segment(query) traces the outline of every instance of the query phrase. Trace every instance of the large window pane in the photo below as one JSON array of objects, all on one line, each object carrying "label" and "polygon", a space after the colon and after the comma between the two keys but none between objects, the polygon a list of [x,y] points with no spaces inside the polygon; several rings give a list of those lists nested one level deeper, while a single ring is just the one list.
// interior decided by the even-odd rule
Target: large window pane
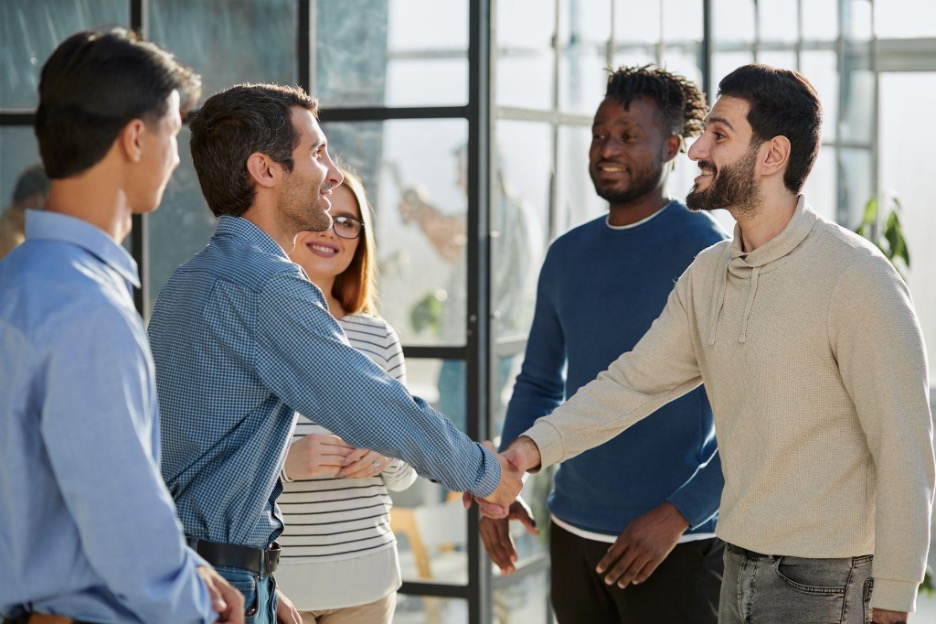
[{"label": "large window pane", "polygon": [[156,298],[177,267],[191,258],[207,243],[217,224],[202,195],[190,154],[190,131],[186,125],[178,137],[180,162],[167,187],[161,204],[157,211],[147,216],[148,258],[144,259],[148,266],[149,300],[144,303],[145,316],[148,317]]},{"label": "large window pane", "polygon": [[878,37],[893,37],[898,38],[921,37],[936,37],[936,3],[913,0],[880,0],[875,3],[875,29]]},{"label": "large window pane", "polygon": [[150,38],[173,51],[181,61],[193,67],[203,78],[203,93],[207,96],[239,82],[296,84],[298,75],[295,57],[297,42],[297,3],[291,0],[208,0],[197,2],[186,0],[151,0],[149,4]]},{"label": "large window pane", "polygon": [[840,148],[839,213],[837,221],[842,225],[850,229],[856,228],[863,216],[865,205],[874,191],[872,187],[872,158],[870,150],[859,148]]},{"label": "large window pane", "polygon": [[864,143],[870,145],[873,139],[875,91],[876,86],[874,72],[856,69],[849,72],[847,76],[842,77],[843,90],[840,132],[839,140]]},{"label": "large window pane", "polygon": [[803,190],[809,203],[816,212],[832,222],[836,220],[837,193],[836,188],[837,180],[836,176],[835,147],[823,146],[820,150],[817,160],[810,175],[807,179]]},{"label": "large window pane", "polygon": [[660,40],[661,32],[660,0],[646,0],[638,2],[631,0],[614,0],[614,10],[613,33],[616,42],[655,43]]},{"label": "large window pane", "polygon": [[829,51],[815,51],[813,52],[803,52],[801,56],[801,73],[812,83],[818,94],[823,108],[823,124],[822,133],[823,141],[835,140],[836,134],[836,128],[838,116],[838,105],[840,74],[838,72],[836,53]]},{"label": "large window pane", "polygon": [[466,0],[439,2],[428,0],[355,0],[348,2],[316,2],[316,69],[314,90],[326,108],[361,106],[418,106],[459,105],[467,102],[467,53],[468,13]]},{"label": "large window pane", "polygon": [[796,41],[798,33],[797,17],[799,0],[770,0],[769,2],[758,2],[758,20],[760,32],[761,41],[778,41],[791,42]]},{"label": "large window pane", "polygon": [[560,5],[560,27],[559,31],[560,53],[559,76],[559,105],[561,110],[591,113],[599,104],[603,95],[607,77],[607,48],[611,34],[609,20],[611,8],[610,0],[590,0],[586,3],[579,0],[561,0]]},{"label": "large window pane", "polygon": [[20,127],[0,127],[0,210],[6,208],[12,200],[12,196],[18,179],[26,169],[40,162],[37,143],[31,126],[22,126]]},{"label": "large window pane", "polygon": [[70,35],[78,31],[101,27],[129,25],[129,2],[125,0],[61,0],[54,2],[38,2],[34,0],[4,0],[0,5],[0,72],[0,109],[34,109],[38,102],[37,90],[41,68],[56,46]]},{"label": "large window pane", "polygon": [[663,39],[665,43],[693,41],[701,41],[703,34],[703,0],[664,0],[663,29]]},{"label": "large window pane", "polygon": [[838,0],[803,0],[801,4],[802,10],[803,40],[834,41],[838,36],[839,25],[838,20]]},{"label": "large window pane", "polygon": [[717,0],[712,3],[713,18],[712,23],[713,35],[716,45],[725,42],[754,42],[756,29],[755,23],[754,0]]},{"label": "large window pane", "polygon": [[381,272],[380,287],[380,311],[397,330],[405,344],[436,345],[465,345],[467,208],[466,187],[466,166],[467,123],[463,120],[400,120],[396,121],[357,123],[323,123],[332,154],[348,163],[361,174],[375,211],[377,250]]},{"label": "large window pane", "polygon": [[512,0],[511,2],[496,2],[496,52],[495,91],[497,104],[501,105],[544,109],[552,107],[554,78],[552,41],[554,34],[554,5],[552,1],[534,0]]}]

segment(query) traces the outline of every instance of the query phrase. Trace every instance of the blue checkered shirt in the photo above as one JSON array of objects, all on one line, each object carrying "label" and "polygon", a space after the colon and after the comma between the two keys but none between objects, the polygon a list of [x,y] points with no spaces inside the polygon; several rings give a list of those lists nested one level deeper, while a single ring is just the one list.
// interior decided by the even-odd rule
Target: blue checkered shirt
[{"label": "blue checkered shirt", "polygon": [[176,271],[157,300],[148,329],[156,365],[162,431],[163,471],[187,535],[199,539],[265,548],[281,533],[283,522],[275,501],[282,489],[278,476],[284,461],[296,410],[324,426],[351,444],[405,460],[421,474],[455,490],[486,496],[494,491],[501,475],[497,459],[417,398],[365,356],[350,347],[338,323],[329,315],[323,294],[268,235],[246,218],[222,217],[215,234],[206,248]]}]

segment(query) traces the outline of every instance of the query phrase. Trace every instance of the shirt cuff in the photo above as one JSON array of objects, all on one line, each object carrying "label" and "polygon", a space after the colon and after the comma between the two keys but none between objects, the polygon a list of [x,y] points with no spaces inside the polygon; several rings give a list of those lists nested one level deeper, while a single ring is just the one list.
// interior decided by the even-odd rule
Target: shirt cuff
[{"label": "shirt cuff", "polygon": [[533,472],[538,472],[546,468],[551,465],[558,463],[564,458],[564,448],[559,430],[549,422],[541,418],[536,421],[533,426],[521,435],[529,437],[537,446],[540,456],[541,463],[539,468]]},{"label": "shirt cuff", "polygon": [[879,578],[875,577],[871,599],[871,607],[881,609],[903,612],[914,612],[919,583],[893,579]]},{"label": "shirt cuff", "polygon": [[501,468],[499,462],[492,452],[486,449],[479,444],[476,444],[477,448],[482,452],[482,461],[481,472],[477,481],[471,491],[471,493],[482,498],[490,496],[496,489],[501,477]]},{"label": "shirt cuff", "polygon": [[697,527],[711,520],[718,512],[718,505],[717,501],[713,511],[711,501],[704,500],[712,495],[705,487],[693,487],[689,483],[689,487],[685,487],[675,493],[667,499],[686,520],[689,524],[689,530]]}]

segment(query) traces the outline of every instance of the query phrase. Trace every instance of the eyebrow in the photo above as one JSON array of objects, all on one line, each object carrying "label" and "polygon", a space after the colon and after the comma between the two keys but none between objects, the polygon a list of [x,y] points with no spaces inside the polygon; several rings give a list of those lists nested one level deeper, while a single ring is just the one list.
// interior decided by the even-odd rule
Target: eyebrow
[{"label": "eyebrow", "polygon": [[730,130],[735,131],[734,127],[732,125],[726,118],[719,116],[710,116],[706,119],[706,124],[720,123],[728,127]]}]

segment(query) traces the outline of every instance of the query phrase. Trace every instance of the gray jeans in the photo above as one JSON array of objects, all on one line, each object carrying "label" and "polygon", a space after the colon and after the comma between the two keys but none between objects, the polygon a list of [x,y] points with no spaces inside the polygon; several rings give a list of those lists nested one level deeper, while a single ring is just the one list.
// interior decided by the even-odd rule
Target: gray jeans
[{"label": "gray jeans", "polygon": [[727,543],[724,556],[725,567],[720,597],[719,624],[865,624],[871,621],[870,600],[873,582],[871,576],[872,556],[822,559],[763,555]]}]

